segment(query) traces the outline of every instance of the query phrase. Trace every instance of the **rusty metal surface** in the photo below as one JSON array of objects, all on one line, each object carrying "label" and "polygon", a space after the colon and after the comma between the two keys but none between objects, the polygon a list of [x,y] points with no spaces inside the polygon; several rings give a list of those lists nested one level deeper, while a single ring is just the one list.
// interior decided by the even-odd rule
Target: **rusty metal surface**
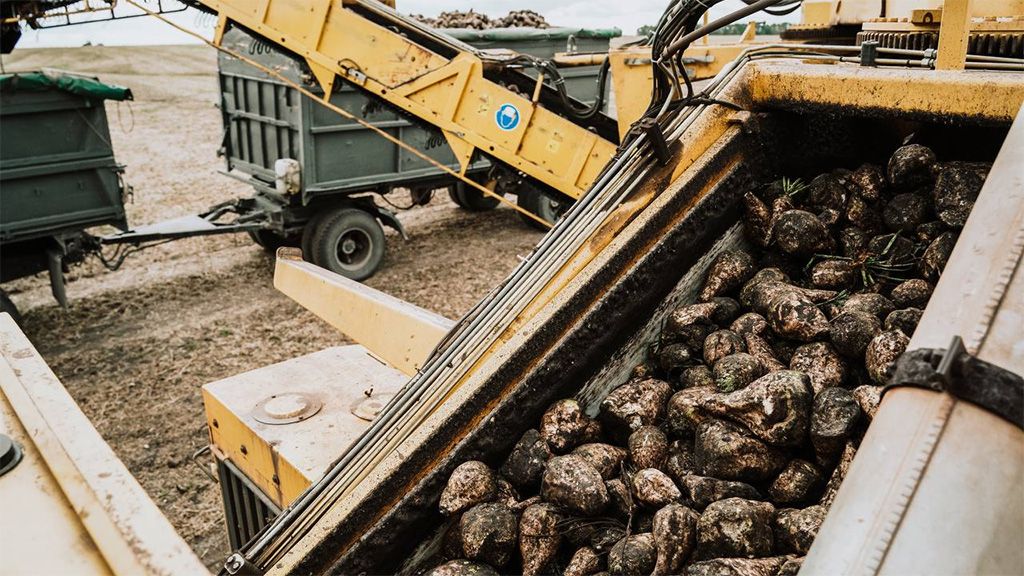
[{"label": "rusty metal surface", "polygon": [[851,65],[814,66],[802,65],[798,62],[771,62],[758,63],[752,70],[751,97],[759,107],[780,108],[799,111],[807,111],[842,108],[844,113],[880,116],[898,114],[904,118],[945,123],[974,123],[981,122],[1007,124],[1012,121],[1024,101],[1024,75],[1014,73],[937,71],[863,67]]}]

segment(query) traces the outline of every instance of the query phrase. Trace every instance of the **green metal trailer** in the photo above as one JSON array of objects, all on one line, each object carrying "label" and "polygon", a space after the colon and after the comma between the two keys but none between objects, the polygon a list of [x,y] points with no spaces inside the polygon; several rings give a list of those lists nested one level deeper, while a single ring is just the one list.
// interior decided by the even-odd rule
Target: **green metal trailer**
[{"label": "green metal trailer", "polygon": [[[427,203],[435,189],[446,188],[458,206],[476,211],[494,208],[499,201],[470,189],[416,155],[380,137],[371,130],[302,96],[298,91],[239,58],[221,52],[218,61],[224,129],[223,153],[229,175],[254,186],[254,201],[267,216],[264,229],[251,233],[255,241],[271,250],[284,244],[301,245],[306,257],[318,265],[357,280],[371,276],[383,257],[385,246],[382,224],[404,233],[394,213],[374,202],[374,195],[384,196],[396,188],[411,189],[414,203]],[[610,39],[621,35],[619,30],[548,29],[444,30],[451,35],[481,49],[501,48],[542,58],[569,51],[607,52]],[[440,131],[363,94],[359,89],[339,79],[329,101],[457,171],[458,164]],[[303,61],[268,45],[241,28],[231,28],[224,34],[222,45],[320,94],[319,85]],[[587,104],[598,98],[599,65],[567,68],[563,77],[570,95]],[[475,158],[466,172],[482,183],[491,181],[489,160],[482,156]],[[551,207],[538,199],[530,205]]]},{"label": "green metal trailer", "polygon": [[[82,258],[88,242],[84,229],[108,224],[126,230],[124,198],[128,189],[122,178],[123,167],[114,158],[104,104],[104,100],[125,100],[133,98],[129,89],[100,83],[97,79],[63,72],[48,71],[0,75],[0,283],[49,270],[54,296],[65,304],[63,272],[67,265]],[[14,307],[4,293],[5,311]]]},{"label": "green metal trailer", "polygon": [[[101,247],[112,244],[142,246],[170,239],[245,231],[266,248],[300,243],[307,258],[325,268],[357,280],[371,276],[382,261],[385,249],[384,224],[404,233],[396,215],[374,201],[399,187],[410,189],[415,203],[427,203],[433,191],[444,187],[459,206],[472,211],[493,208],[498,201],[469,188],[415,154],[380,137],[371,130],[313,102],[298,91],[237,58],[220,53],[219,66],[227,174],[253,185],[253,197],[226,201],[202,213],[130,229],[125,217],[124,198],[130,189],[122,179],[123,167],[114,160],[104,105],[105,99],[131,99],[129,89],[104,84],[93,78],[62,72],[40,72],[0,75],[0,283],[48,270],[55,299],[66,306],[63,274],[68,266],[95,252],[110,269],[118,268],[127,249],[105,257]],[[610,39],[621,34],[618,30],[561,29],[449,30],[450,35],[483,49],[506,49],[540,58],[551,58],[558,52],[606,52]],[[455,156],[438,130],[364,95],[356,88],[340,81],[329,101],[457,171]],[[272,48],[240,29],[231,29],[224,35],[223,44],[317,93],[319,85],[301,60]],[[493,178],[489,160],[481,155],[470,164],[469,175],[499,191],[514,190],[521,205],[548,218],[556,207],[536,190]],[[568,68],[561,76],[571,97],[586,104],[599,98],[599,65]],[[111,224],[123,232],[100,237],[89,234],[87,228]],[[6,294],[0,291],[3,308],[16,313]]]}]

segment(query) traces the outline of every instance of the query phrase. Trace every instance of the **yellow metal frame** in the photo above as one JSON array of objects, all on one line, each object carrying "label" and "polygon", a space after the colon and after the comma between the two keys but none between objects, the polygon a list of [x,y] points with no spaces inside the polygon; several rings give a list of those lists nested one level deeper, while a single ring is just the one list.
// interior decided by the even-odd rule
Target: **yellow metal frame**
[{"label": "yellow metal frame", "polygon": [[[405,375],[383,364],[362,346],[348,345],[329,348],[204,385],[202,391],[206,420],[214,453],[219,460],[228,460],[280,509],[289,505],[314,481],[322,476],[331,464],[371,423],[355,414],[355,407],[361,403],[383,405],[408,381]],[[297,394],[320,401],[320,409],[302,420],[283,424],[269,424],[256,419],[259,403],[280,394]]]},{"label": "yellow metal frame", "polygon": [[207,570],[102,438],[8,314],[0,314],[0,431],[10,436],[24,448],[24,460],[0,479],[0,533],[3,539],[3,574],[84,574],[157,575],[204,574]]},{"label": "yellow metal frame", "polygon": [[[233,21],[304,57],[327,94],[337,74],[382,99],[441,129],[464,166],[473,150],[478,149],[576,199],[586,191],[614,153],[616,145],[484,77],[482,61],[471,53],[460,53],[450,60],[430,51],[407,38],[358,14],[350,6],[358,3],[321,0],[299,3],[286,0],[212,0],[203,2],[220,14],[216,40]],[[518,108],[520,123],[512,130],[502,130],[495,121],[496,112],[507,103]],[[374,0],[359,0],[367,5]]]},{"label": "yellow metal frame", "polygon": [[939,36],[938,53],[935,64],[936,70],[962,70],[965,66],[967,49],[970,30],[972,0],[945,0],[943,8]]},{"label": "yellow metal frame", "polygon": [[273,286],[368,349],[392,367],[410,376],[415,373],[433,350],[455,324],[451,320],[302,260],[300,251],[282,247],[277,254]]},{"label": "yellow metal frame", "polygon": [[1024,100],[1024,82],[1018,73],[910,70],[847,66],[811,65],[789,62],[767,61],[751,67],[750,95],[755,105],[772,106],[780,104],[840,108],[854,112],[858,110],[895,111],[910,115],[971,118],[1008,123],[1015,118]]}]

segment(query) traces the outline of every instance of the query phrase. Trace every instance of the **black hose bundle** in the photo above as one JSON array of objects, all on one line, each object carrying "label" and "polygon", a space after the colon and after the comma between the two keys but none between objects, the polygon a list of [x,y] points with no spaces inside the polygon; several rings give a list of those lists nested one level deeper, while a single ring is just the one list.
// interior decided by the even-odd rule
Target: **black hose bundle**
[{"label": "black hose bundle", "polygon": [[788,14],[798,8],[802,0],[743,0],[748,5],[702,27],[698,26],[705,13],[723,0],[673,0],[665,11],[648,41],[651,47],[654,76],[651,103],[644,117],[654,117],[670,108],[679,108],[672,101],[703,99],[704,95],[695,95],[683,61],[683,53],[692,42],[716,30],[761,10],[774,15]]},{"label": "black hose bundle", "polygon": [[520,54],[502,64],[506,66],[518,65],[531,67],[543,74],[546,80],[550,80],[552,86],[555,90],[563,107],[563,111],[571,118],[578,121],[589,120],[602,111],[604,103],[608,74],[610,67],[609,61],[606,57],[599,70],[597,98],[592,104],[582,107],[567,93],[564,80],[557,66],[553,61],[524,54]]}]

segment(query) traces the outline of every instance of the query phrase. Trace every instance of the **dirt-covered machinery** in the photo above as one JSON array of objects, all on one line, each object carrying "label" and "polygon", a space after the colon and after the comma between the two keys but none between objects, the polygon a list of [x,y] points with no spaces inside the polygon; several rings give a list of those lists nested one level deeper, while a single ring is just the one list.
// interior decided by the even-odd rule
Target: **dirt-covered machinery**
[{"label": "dirt-covered machinery", "polygon": [[[1009,573],[1024,569],[1019,543],[1024,509],[1019,483],[1024,470],[1022,316],[1024,193],[1019,170],[1024,142],[1024,78],[1019,57],[968,53],[973,23],[1020,23],[1020,12],[971,14],[968,1],[945,1],[935,50],[846,43],[776,44],[742,47],[698,93],[683,76],[694,38],[745,13],[700,26],[708,2],[672,1],[649,46],[652,69],[623,62],[654,86],[610,163],[595,175],[588,191],[509,277],[455,324],[279,251],[274,285],[360,343],[360,347],[330,350],[205,386],[207,418],[236,550],[224,565],[224,573],[490,573],[487,563],[525,569],[514,549],[566,534],[560,519],[540,532],[521,531],[515,511],[560,502],[551,477],[539,494],[465,490],[455,492],[484,509],[475,516],[511,520],[511,532],[476,522],[442,499],[455,469],[467,462],[498,470],[556,400],[572,398],[585,437],[592,417],[601,417],[605,442],[630,431],[632,421],[606,416],[609,394],[643,374],[669,387],[662,343],[697,356],[680,341],[660,341],[663,330],[710,324],[674,319],[701,297],[704,279],[725,253],[782,250],[772,226],[809,216],[823,226],[878,227],[881,242],[857,257],[847,283],[891,292],[907,263],[893,261],[893,249],[924,234],[942,255],[929,270],[935,293],[919,301],[918,329],[898,319],[902,345],[876,349],[903,359],[875,357],[847,387],[891,385],[843,465],[827,464],[836,483],[829,513],[795,552],[780,556],[772,541],[776,516],[743,491],[769,544],[721,552],[721,526],[680,477],[668,504],[701,513],[695,541],[719,544],[682,560],[693,575],[711,567],[774,574],[803,553],[803,573]],[[804,326],[812,325],[810,340],[829,332],[851,297],[816,285],[792,285],[825,261],[838,270],[846,257],[812,226],[791,226],[788,244],[808,262],[786,257],[773,263],[790,271],[742,297],[736,284],[719,293],[762,309],[776,346],[758,364],[791,362]],[[794,179],[889,164],[893,151],[908,143],[923,145],[922,166],[957,160],[970,192],[953,198],[948,219],[932,212],[932,180],[901,180],[900,170],[865,180],[856,193],[824,187],[823,198],[811,202]],[[572,541],[547,558],[552,569],[568,564],[575,548],[591,548],[601,563],[628,573],[645,573],[655,509],[640,507],[623,522],[605,503],[566,515],[622,530],[616,542]],[[771,395],[750,409],[766,419],[710,418],[755,454],[777,453],[774,443],[751,436],[776,429]],[[323,5],[328,22],[363,14],[392,22],[391,12],[366,2]],[[269,2],[254,14],[211,3],[256,32],[276,30]],[[873,181],[887,190],[885,209],[906,193],[892,214],[868,204]],[[306,28],[284,27],[283,43],[330,37]],[[630,498],[639,497],[634,471],[612,472]],[[742,480],[758,493],[779,480],[773,471]],[[132,536],[130,526],[91,535],[96,543]],[[766,183],[778,183],[762,220],[756,219]],[[699,477],[738,483],[721,469],[703,467]],[[649,422],[636,406],[637,423],[667,426],[656,408]],[[539,450],[542,475],[556,467],[550,453]],[[710,370],[706,350],[703,359],[683,366]],[[917,271],[924,254],[904,253]],[[870,5],[871,18],[885,17],[884,7]],[[466,535],[491,534],[478,547]],[[821,373],[813,361],[795,372]],[[704,437],[672,436],[684,444]],[[751,2],[751,11],[778,3]]]}]

